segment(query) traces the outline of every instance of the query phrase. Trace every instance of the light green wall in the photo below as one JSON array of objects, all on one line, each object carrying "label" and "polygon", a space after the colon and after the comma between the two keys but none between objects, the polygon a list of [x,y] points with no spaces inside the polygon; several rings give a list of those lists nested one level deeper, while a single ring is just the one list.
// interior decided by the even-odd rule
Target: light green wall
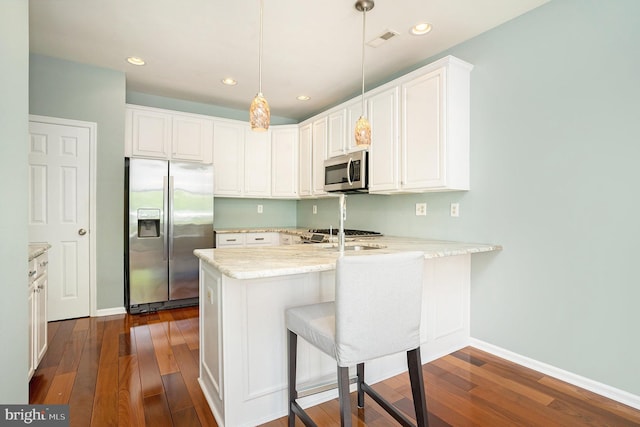
[{"label": "light green wall", "polygon": [[[295,227],[296,223],[296,200],[246,199],[224,198],[216,198],[214,202],[214,224],[216,228],[257,227]],[[263,213],[258,215],[257,210],[257,204],[263,205]]]},{"label": "light green wall", "polygon": [[[249,122],[249,115],[248,110],[250,101],[245,110],[240,110],[221,106],[165,97],[132,91],[127,91],[126,96],[127,103],[132,104],[166,109],[191,113],[245,121]],[[284,117],[271,115],[271,125],[296,124],[296,120]]]},{"label": "light green wall", "polygon": [[33,114],[85,121],[97,123],[97,176],[96,207],[97,229],[94,234],[97,246],[97,309],[123,307],[124,303],[123,270],[123,215],[124,173],[124,142],[125,77],[124,73],[39,55],[30,55],[29,112]]},{"label": "light green wall", "polygon": [[[638,44],[640,40],[640,2],[633,0],[598,1],[556,0],[442,54],[452,54],[475,65],[472,72],[471,115],[471,192],[394,196],[349,196],[347,226],[377,229],[385,233],[503,244],[503,252],[472,256],[472,337],[640,396],[640,371],[638,367],[640,311],[640,283],[637,266],[640,200],[636,186],[640,183],[640,92]],[[337,221],[336,201],[299,201],[298,224],[321,225]],[[414,202],[428,202],[428,216],[414,217]],[[448,217],[449,203],[459,201],[461,217]],[[312,204],[318,204],[319,215],[311,215]]]},{"label": "light green wall", "polygon": [[28,50],[29,46],[28,31],[28,2],[21,0],[3,0],[0,4],[0,56],[2,63],[0,83],[0,171],[1,192],[0,231],[3,240],[0,246],[0,340],[4,346],[0,354],[0,403],[5,404],[28,404],[28,347],[27,332],[29,327],[27,307],[28,237],[27,211],[28,201],[28,163],[27,150],[28,128]]}]

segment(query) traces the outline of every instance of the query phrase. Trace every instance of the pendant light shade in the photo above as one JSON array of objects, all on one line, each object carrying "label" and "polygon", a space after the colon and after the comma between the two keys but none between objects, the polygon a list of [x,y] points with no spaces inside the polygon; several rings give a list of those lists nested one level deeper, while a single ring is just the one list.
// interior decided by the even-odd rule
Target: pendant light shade
[{"label": "pendant light shade", "polygon": [[362,114],[356,123],[354,134],[356,143],[359,146],[369,146],[371,143],[371,127],[369,122],[365,116],[364,87],[365,87],[364,80],[365,41],[366,19],[366,12],[374,8],[374,0],[357,0],[354,7],[363,14],[362,45],[362,63],[361,61],[362,69]]},{"label": "pendant light shade", "polygon": [[262,55],[263,31],[263,0],[260,0],[260,24],[259,47],[259,89],[257,94],[251,103],[249,112],[250,118],[250,126],[252,131],[264,132],[268,130],[270,123],[270,109],[267,101],[262,94]]}]

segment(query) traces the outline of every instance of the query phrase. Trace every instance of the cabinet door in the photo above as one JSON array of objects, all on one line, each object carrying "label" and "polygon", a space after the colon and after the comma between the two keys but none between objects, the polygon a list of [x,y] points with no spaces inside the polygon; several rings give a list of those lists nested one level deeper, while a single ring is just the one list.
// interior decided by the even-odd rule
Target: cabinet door
[{"label": "cabinet door", "polygon": [[397,190],[399,186],[399,173],[398,96],[398,88],[394,87],[371,97],[368,101],[369,112],[368,117],[370,121],[372,130],[372,143],[369,149],[369,188],[371,192]]},{"label": "cabinet door", "polygon": [[333,157],[341,155],[345,153],[346,141],[345,139],[346,135],[345,131],[346,123],[346,109],[342,109],[329,115],[328,120],[328,140],[327,144],[328,150],[328,157]]},{"label": "cabinet door", "polygon": [[441,68],[410,81],[402,85],[402,180],[401,185],[403,189],[420,189],[441,187],[445,184],[444,155],[444,106],[445,70]]},{"label": "cabinet door", "polygon": [[327,126],[328,120],[326,116],[313,122],[312,146],[313,150],[312,159],[312,169],[313,173],[312,186],[313,195],[318,195],[327,194],[324,190],[324,161],[326,160],[327,146]]},{"label": "cabinet door", "polygon": [[246,233],[245,242],[246,246],[275,246],[279,245],[279,233],[271,232],[259,232],[255,233]]},{"label": "cabinet door", "polygon": [[45,274],[34,283],[35,288],[35,292],[34,296],[36,299],[34,318],[36,325],[34,339],[34,358],[35,356],[34,367],[36,367],[46,352],[47,344],[47,275]]},{"label": "cabinet door", "polygon": [[171,128],[172,123],[170,114],[153,111],[139,110],[134,109],[131,114],[132,136],[131,134],[132,141],[131,154],[134,156],[168,159],[172,133]]},{"label": "cabinet door", "polygon": [[35,327],[36,323],[35,317],[36,309],[35,305],[36,303],[36,292],[33,283],[29,285],[28,298],[28,322],[29,320],[28,331],[28,379],[31,379],[35,370],[35,361],[34,352],[35,354],[34,346],[36,331]]},{"label": "cabinet door", "polygon": [[247,124],[245,130],[244,169],[244,196],[270,197],[271,193],[271,138],[270,131],[264,132],[258,132],[252,131]]},{"label": "cabinet door", "polygon": [[311,196],[312,194],[312,124],[308,124],[301,127],[299,133],[299,160],[298,164],[299,170],[299,196]]},{"label": "cabinet door", "polygon": [[272,189],[271,193],[273,197],[297,197],[298,193],[298,130],[297,126],[288,126],[286,127],[273,127],[271,137],[272,141]]},{"label": "cabinet door", "polygon": [[171,159],[193,161],[211,163],[209,147],[212,145],[213,121],[187,116],[173,116],[173,128],[172,148]]},{"label": "cabinet door", "polygon": [[245,233],[217,233],[216,236],[216,248],[229,247],[240,247],[245,246]]},{"label": "cabinet door", "polygon": [[221,122],[214,122],[214,142],[213,146],[214,150],[213,156],[215,177],[214,182],[214,192],[216,196],[241,196],[244,184],[244,134],[246,125],[233,123]]},{"label": "cabinet door", "polygon": [[[347,112],[346,137],[346,148],[347,152],[352,152],[367,149],[367,146],[357,146],[355,139],[355,129],[357,121],[362,115],[362,102],[360,97],[358,97],[357,101],[352,103],[346,107]],[[365,100],[365,112],[368,108],[368,100]],[[371,116],[368,116],[369,121],[372,122]]]}]

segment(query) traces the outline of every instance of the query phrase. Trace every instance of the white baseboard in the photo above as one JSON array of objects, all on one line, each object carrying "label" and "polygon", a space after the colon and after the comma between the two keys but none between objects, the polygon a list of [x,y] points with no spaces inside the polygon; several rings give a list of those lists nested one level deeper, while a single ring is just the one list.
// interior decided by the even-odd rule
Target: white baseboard
[{"label": "white baseboard", "polygon": [[486,342],[474,338],[470,338],[470,345],[486,352],[553,377],[582,388],[640,410],[640,396],[635,395],[630,393],[590,379],[533,359],[518,354]]},{"label": "white baseboard", "polygon": [[113,315],[126,314],[126,309],[123,307],[112,307],[114,308],[100,309],[96,310],[96,311],[92,317],[100,317]]}]

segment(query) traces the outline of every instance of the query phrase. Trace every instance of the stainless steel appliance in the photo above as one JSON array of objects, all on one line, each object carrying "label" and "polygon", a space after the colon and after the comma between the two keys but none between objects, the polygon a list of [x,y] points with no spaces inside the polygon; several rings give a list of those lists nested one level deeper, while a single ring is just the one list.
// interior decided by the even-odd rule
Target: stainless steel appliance
[{"label": "stainless steel appliance", "polygon": [[193,253],[194,249],[213,247],[213,169],[211,165],[182,162],[172,162],[161,160],[125,159],[126,198],[125,243],[125,304],[130,313],[140,313],[181,306],[198,304],[198,260]]},{"label": "stainless steel appliance", "polygon": [[325,178],[324,190],[328,192],[368,192],[368,155],[367,151],[358,151],[356,152],[340,156],[329,159],[324,162]]}]

